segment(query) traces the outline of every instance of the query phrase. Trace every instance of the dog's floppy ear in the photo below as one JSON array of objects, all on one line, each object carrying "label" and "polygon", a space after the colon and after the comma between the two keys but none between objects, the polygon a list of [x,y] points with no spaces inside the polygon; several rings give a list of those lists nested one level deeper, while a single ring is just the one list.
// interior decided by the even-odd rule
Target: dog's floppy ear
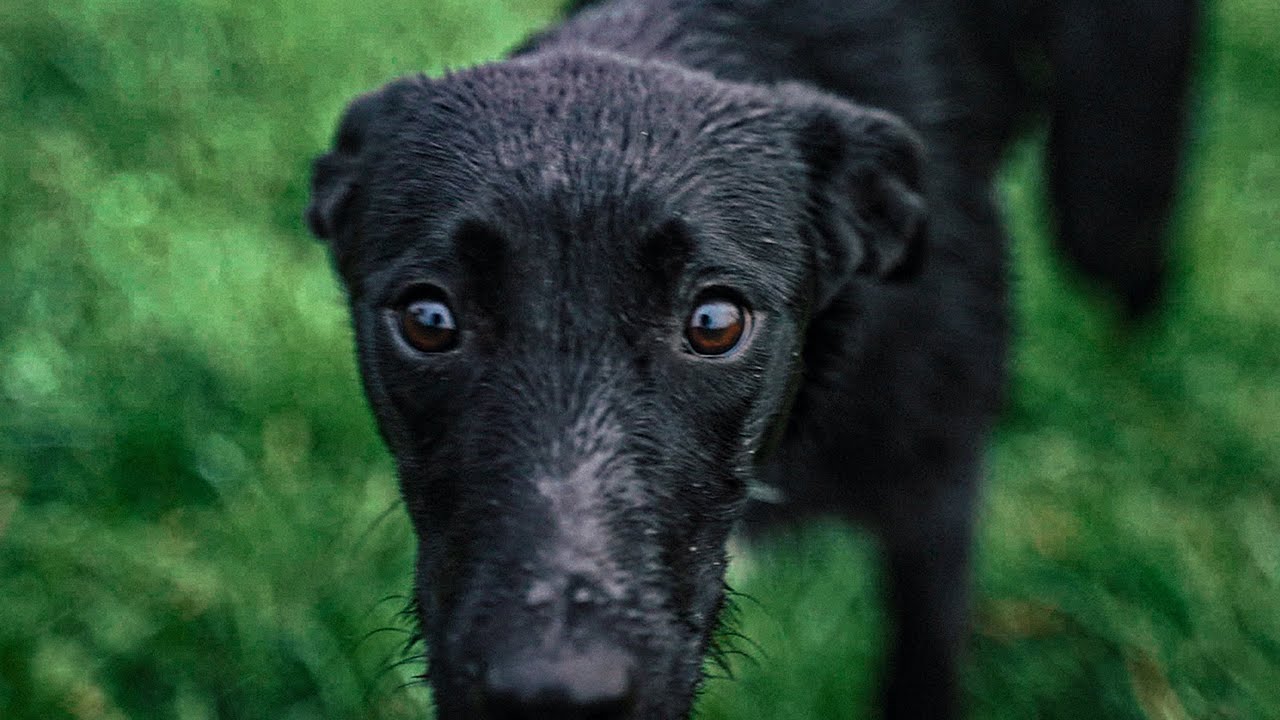
[{"label": "dog's floppy ear", "polygon": [[340,122],[332,150],[313,161],[310,202],[305,213],[306,222],[313,234],[319,238],[331,242],[339,238],[353,220],[353,212],[359,203],[366,165],[377,141],[377,136],[390,108],[406,81],[402,80],[356,98],[347,107]]},{"label": "dog's floppy ear", "polygon": [[336,240],[351,220],[351,212],[359,196],[367,151],[374,129],[383,113],[385,91],[379,90],[361,96],[352,101],[345,111],[334,140],[334,147],[330,152],[317,158],[313,163],[311,183],[311,198],[305,215],[310,231],[319,238],[330,241]]},{"label": "dog's floppy ear", "polygon": [[918,274],[926,224],[926,206],[921,183],[923,144],[905,122],[888,113],[861,107],[805,87],[792,85],[782,89],[785,99],[800,116],[796,141],[808,169],[809,217],[814,242],[819,305],[826,305],[856,273],[886,281],[906,281]]}]

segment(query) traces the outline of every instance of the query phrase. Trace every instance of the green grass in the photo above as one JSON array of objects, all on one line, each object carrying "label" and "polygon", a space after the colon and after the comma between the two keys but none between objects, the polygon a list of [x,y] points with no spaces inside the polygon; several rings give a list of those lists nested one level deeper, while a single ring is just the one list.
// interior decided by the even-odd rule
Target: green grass
[{"label": "green grass", "polygon": [[[411,547],[391,468],[359,394],[342,300],[321,252],[300,227],[309,158],[324,146],[344,100],[395,75],[491,58],[555,14],[550,0],[252,4],[219,0],[68,0],[0,4],[0,476],[0,718],[421,718],[429,701],[410,681],[418,665],[399,664],[405,624],[397,618],[410,577]],[[1161,321],[1127,333],[1106,305],[1075,286],[1047,249],[1031,147],[1016,153],[1004,189],[1017,242],[1019,332],[1010,405],[992,456],[976,580],[978,604],[967,682],[976,718],[1280,718],[1280,100],[1280,6],[1272,0],[1225,0],[1213,7],[1174,287]],[[741,602],[743,631],[760,644],[759,663],[736,662],[737,681],[712,681],[700,708],[702,718],[826,718],[871,713],[881,622],[868,540],[844,528],[821,526],[751,551],[732,571],[736,587],[758,600]]]}]

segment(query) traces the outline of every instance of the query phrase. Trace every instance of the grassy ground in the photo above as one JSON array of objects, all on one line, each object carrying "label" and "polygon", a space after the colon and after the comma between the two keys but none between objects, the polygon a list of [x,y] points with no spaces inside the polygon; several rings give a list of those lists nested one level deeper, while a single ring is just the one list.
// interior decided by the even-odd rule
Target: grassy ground
[{"label": "grassy ground", "polygon": [[[342,302],[320,250],[299,225],[309,158],[324,145],[343,100],[397,73],[463,64],[493,56],[554,14],[549,0],[255,4],[218,0],[67,0],[0,4],[0,476],[0,718],[421,718],[428,698],[409,683],[418,663],[397,664],[405,635],[397,616],[409,578],[410,549],[390,467],[359,396]],[[967,684],[977,718],[1280,718],[1280,116],[1280,6],[1272,0],[1224,0],[1214,7],[1176,283],[1162,321],[1126,335],[1105,306],[1065,280],[1046,248],[1030,149],[1015,158],[1004,187],[1017,236],[1020,332],[1011,405],[992,456],[977,577],[978,611]],[[760,643],[759,665],[739,661],[737,682],[713,681],[700,708],[703,718],[830,718],[870,709],[880,620],[866,539],[838,527],[820,527],[755,550],[733,570],[735,585],[759,601],[741,601],[744,632]]]}]

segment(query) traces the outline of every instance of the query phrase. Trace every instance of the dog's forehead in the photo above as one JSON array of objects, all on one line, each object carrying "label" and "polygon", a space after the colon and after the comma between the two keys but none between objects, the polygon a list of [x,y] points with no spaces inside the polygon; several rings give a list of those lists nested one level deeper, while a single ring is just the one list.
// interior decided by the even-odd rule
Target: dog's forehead
[{"label": "dog's forehead", "polygon": [[398,121],[384,153],[372,201],[373,216],[394,221],[377,223],[413,240],[415,254],[446,254],[457,250],[453,230],[460,222],[479,221],[504,238],[507,249],[535,262],[542,260],[618,261],[675,219],[688,229],[696,251],[732,263],[737,259],[768,256],[774,263],[800,251],[784,242],[796,226],[805,196],[785,189],[802,185],[804,166],[786,139],[786,116],[770,99],[696,73],[605,58],[567,57],[480,67],[416,85],[396,110]]},{"label": "dog's forehead", "polygon": [[484,65],[448,75],[424,85],[433,112],[465,120],[472,128],[513,140],[540,141],[554,147],[582,136],[583,131],[595,129],[599,148],[654,147],[624,133],[633,130],[664,141],[696,141],[699,136],[722,138],[734,132],[751,133],[750,118],[765,122],[776,118],[777,106],[757,88],[720,81],[711,75],[657,62],[639,62],[616,56],[589,53],[545,56]]},{"label": "dog's forehead", "polygon": [[788,114],[766,94],[704,75],[655,63],[639,64],[606,57],[568,56],[483,66],[415,84],[398,99],[394,124],[386,148],[384,173],[410,192],[425,187],[448,191],[493,189],[527,197],[546,193],[607,194],[612,199],[641,191],[665,197],[718,188],[742,194],[750,192],[751,179],[803,171],[802,161],[787,137]]}]

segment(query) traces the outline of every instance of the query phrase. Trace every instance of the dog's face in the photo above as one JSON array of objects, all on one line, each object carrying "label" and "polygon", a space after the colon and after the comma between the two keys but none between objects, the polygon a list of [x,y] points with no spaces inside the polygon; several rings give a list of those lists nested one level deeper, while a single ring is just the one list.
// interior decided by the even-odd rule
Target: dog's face
[{"label": "dog's face", "polygon": [[416,590],[440,715],[447,718],[593,717],[675,718],[687,714],[722,600],[726,537],[745,499],[752,473],[781,427],[800,376],[808,319],[858,273],[885,276],[905,269],[922,222],[914,140],[898,121],[798,87],[754,89],[668,66],[583,54],[508,61],[435,80],[404,79],[359,99],[348,109],[334,150],[317,161],[308,221],[329,244],[349,292],[365,389],[399,468],[403,492],[419,543]]}]

